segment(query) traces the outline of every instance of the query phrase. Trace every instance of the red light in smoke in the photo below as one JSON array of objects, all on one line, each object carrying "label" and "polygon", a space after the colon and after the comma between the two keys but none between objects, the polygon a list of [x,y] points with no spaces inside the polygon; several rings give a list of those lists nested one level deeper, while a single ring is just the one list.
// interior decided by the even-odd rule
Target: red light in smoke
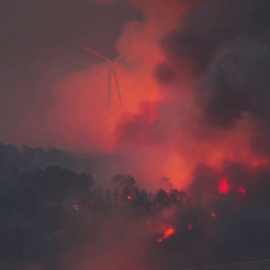
[{"label": "red light in smoke", "polygon": [[231,190],[230,189],[228,185],[227,179],[225,177],[221,179],[219,185],[219,192],[222,193],[226,194],[227,193]]},{"label": "red light in smoke", "polygon": [[189,224],[188,227],[189,230],[192,230],[193,226],[192,224]]},{"label": "red light in smoke", "polygon": [[169,227],[164,233],[163,236],[158,239],[159,244],[160,243],[165,239],[169,238],[171,235],[175,233],[175,229],[173,227]]},{"label": "red light in smoke", "polygon": [[246,194],[246,191],[241,185],[238,189],[238,191],[244,195]]},{"label": "red light in smoke", "polygon": [[164,234],[163,237],[165,239],[172,235],[175,231],[174,228],[171,227],[167,229]]},{"label": "red light in smoke", "polygon": [[246,189],[244,187],[240,186],[240,188],[239,186],[237,190],[242,194],[245,199],[247,199],[246,193]]},{"label": "red light in smoke", "polygon": [[128,195],[127,198],[128,200],[132,200],[132,196],[130,195]]},{"label": "red light in smoke", "polygon": [[211,212],[211,217],[214,218],[216,217],[216,215],[212,210]]},{"label": "red light in smoke", "polygon": [[74,210],[78,211],[79,209],[78,204],[77,206],[77,202],[78,201],[74,200],[74,205],[73,206]]}]

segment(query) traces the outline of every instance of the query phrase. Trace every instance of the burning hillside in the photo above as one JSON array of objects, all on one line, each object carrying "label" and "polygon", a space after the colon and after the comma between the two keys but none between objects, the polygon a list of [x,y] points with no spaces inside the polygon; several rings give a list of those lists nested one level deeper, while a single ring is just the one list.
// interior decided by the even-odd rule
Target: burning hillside
[{"label": "burning hillside", "polygon": [[[132,176],[116,175],[110,180],[110,186],[102,187],[89,174],[79,173],[54,165],[40,168],[25,170],[10,159],[9,151],[15,147],[2,145],[0,154],[1,204],[1,231],[2,239],[0,253],[1,269],[42,269],[68,270],[79,269],[85,270],[90,268],[100,270],[126,268],[137,270],[174,269],[229,264],[233,266],[241,262],[269,260],[270,242],[269,228],[270,224],[270,202],[269,198],[270,186],[270,169],[248,167],[242,163],[228,162],[224,163],[222,169],[217,171],[215,167],[203,166],[198,167],[194,174],[192,183],[186,191],[171,189],[167,191],[160,189],[155,192],[150,192],[139,187]],[[251,268],[254,263],[247,263]],[[27,157],[20,159],[25,162]]]},{"label": "burning hillside", "polygon": [[[15,0],[3,4],[2,30],[0,87],[1,93],[0,119],[1,125],[0,140],[5,144],[0,144],[0,269],[22,270],[103,270],[107,269],[160,270],[248,262],[248,266],[253,267],[252,261],[269,260],[270,242],[270,133],[269,81],[270,63],[270,0],[110,0],[80,1],[66,0],[64,4],[50,0],[38,3]],[[20,149],[7,143],[33,146]],[[90,55],[74,43],[89,47]],[[42,148],[51,146],[65,150],[47,149]],[[103,60],[110,64],[109,69],[104,65]],[[119,106],[120,93],[123,109]]]}]

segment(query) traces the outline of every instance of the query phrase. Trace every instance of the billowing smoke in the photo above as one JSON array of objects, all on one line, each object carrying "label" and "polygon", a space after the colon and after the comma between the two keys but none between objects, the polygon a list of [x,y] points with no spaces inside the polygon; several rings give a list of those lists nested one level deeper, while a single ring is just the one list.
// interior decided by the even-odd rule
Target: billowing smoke
[{"label": "billowing smoke", "polygon": [[[75,4],[71,0],[63,6],[49,2],[42,5],[17,5],[5,4],[4,30],[6,42],[1,45],[3,49],[2,73],[1,142],[55,147],[77,152],[112,153],[122,157],[122,161],[107,170],[106,175],[112,171],[132,175],[146,187],[157,188],[165,177],[176,187],[185,187],[192,179],[193,170],[201,163],[218,167],[227,159],[251,164],[257,166],[268,162],[269,136],[268,82],[269,58],[268,1],[146,1],[92,1]],[[75,45],[75,40],[111,59],[128,50],[117,66],[118,77],[123,103],[122,110],[118,100],[116,86],[112,85],[111,109],[107,107],[108,66],[96,56]],[[30,23],[30,19],[35,19],[36,23]],[[24,14],[31,14],[26,19]]]},{"label": "billowing smoke", "polygon": [[[51,157],[54,151],[37,149],[32,152],[43,161],[30,159],[40,169],[35,169],[27,163],[28,157],[23,153],[19,169],[1,156],[2,193],[3,229],[4,243],[1,247],[3,255],[2,266],[18,267],[16,259],[28,269],[89,269],[90,265],[97,269],[119,268],[142,269],[170,269],[253,260],[269,259],[270,242],[269,229],[269,104],[269,79],[270,63],[269,38],[270,8],[268,0],[213,0],[205,1],[171,0],[149,1],[141,0],[119,1],[90,1],[74,2],[70,0],[64,6],[50,1],[40,5],[5,3],[4,24],[10,26],[5,28],[2,58],[1,89],[3,94],[0,119],[2,123],[1,140],[5,143],[51,146],[71,151],[92,153],[85,161],[86,154],[73,157],[65,154],[63,164],[58,159],[52,168],[41,156]],[[119,104],[116,88],[113,84],[111,108],[107,107],[107,66],[97,57],[75,45],[75,40],[111,59],[128,50],[116,67],[122,96],[123,110]],[[19,246],[18,250],[5,249],[5,242],[10,246]],[[57,167],[71,167],[65,163],[71,161],[73,171]],[[87,171],[98,180],[94,186],[92,176],[80,172]],[[12,206],[12,211],[5,210],[5,202]],[[84,166],[75,166],[74,162],[82,162]],[[98,185],[106,183],[106,190]],[[33,14],[28,18],[24,13]]]},{"label": "billowing smoke", "polygon": [[[269,56],[269,20],[268,15],[269,5],[268,1],[208,1],[202,6],[196,6],[181,18],[178,28],[168,33],[160,41],[162,51],[165,56],[165,60],[154,68],[154,75],[160,84],[159,92],[161,98],[157,103],[149,102],[141,107],[141,111],[133,116],[123,117],[118,129],[118,145],[124,152],[136,145],[146,160],[147,168],[159,168],[159,174],[170,178],[175,186],[183,186],[190,181],[193,170],[201,163],[219,168],[225,160],[241,162],[256,166],[268,164],[269,135],[268,74],[270,61]],[[136,161],[140,158],[141,154],[134,155]],[[158,179],[156,174],[153,178]]]},{"label": "billowing smoke", "polygon": [[[173,150],[166,151],[166,158],[164,157],[166,145],[138,146],[132,143],[128,148],[121,143],[121,123],[137,114],[143,113],[145,107],[159,108],[162,100],[167,98],[168,92],[161,88],[153,73],[157,65],[166,59],[160,49],[160,41],[170,31],[178,26],[184,13],[190,8],[201,5],[200,1],[156,1],[150,2],[138,1],[116,2],[103,4],[93,1],[74,4],[71,0],[63,6],[49,2],[45,5],[26,5],[21,8],[6,4],[6,15],[5,19],[12,29],[9,34],[12,38],[19,37],[16,48],[12,49],[11,40],[2,46],[4,50],[14,57],[7,57],[3,64],[3,85],[4,96],[2,110],[3,125],[2,142],[6,143],[11,142],[21,145],[25,144],[35,146],[55,147],[78,152],[113,153],[123,156],[124,163],[117,166],[119,172],[133,174],[143,182],[152,177],[156,181],[163,177],[171,178],[179,175],[178,162],[178,154]],[[75,45],[74,41],[80,42],[107,57],[113,59],[128,49],[128,51],[117,65],[118,78],[123,102],[123,110],[120,108],[115,86],[113,84],[111,108],[107,108],[107,65],[94,55]],[[31,25],[24,20],[24,14],[29,14],[38,21]],[[146,160],[144,165],[140,161],[142,151]],[[151,168],[161,167],[154,175]],[[17,67],[17,71],[10,70],[9,66]],[[15,12],[19,22],[13,20]],[[152,155],[156,155],[157,160],[153,162]],[[147,186],[159,186],[154,183]],[[131,157],[126,163],[127,156]]]}]

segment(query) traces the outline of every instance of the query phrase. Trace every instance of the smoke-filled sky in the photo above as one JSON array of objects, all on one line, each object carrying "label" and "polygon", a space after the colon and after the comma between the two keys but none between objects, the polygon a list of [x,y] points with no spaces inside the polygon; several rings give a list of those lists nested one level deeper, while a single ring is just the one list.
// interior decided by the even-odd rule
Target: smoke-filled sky
[{"label": "smoke-filled sky", "polygon": [[[203,164],[222,170],[225,161],[237,161],[255,168],[269,164],[269,149],[270,111],[269,107],[270,35],[270,2],[266,0],[138,0],[114,1],[68,0],[61,2],[50,0],[46,1],[2,0],[1,4],[0,45],[0,103],[0,142],[21,145],[53,147],[78,152],[118,154],[122,159],[113,171],[130,174],[149,187],[156,187],[169,182],[176,187],[184,187],[192,178],[194,170],[198,165]],[[113,83],[111,108],[107,106],[108,67],[103,60],[77,46],[74,42],[79,42],[111,59],[128,50],[118,63],[117,70],[123,105],[122,110],[118,100],[116,88]]]}]

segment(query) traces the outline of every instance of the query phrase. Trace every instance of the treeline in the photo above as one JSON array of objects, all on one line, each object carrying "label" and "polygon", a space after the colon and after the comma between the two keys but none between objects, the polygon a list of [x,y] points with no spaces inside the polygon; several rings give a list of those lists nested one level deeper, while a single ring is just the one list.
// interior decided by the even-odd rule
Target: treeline
[{"label": "treeline", "polygon": [[[46,269],[55,270],[63,269],[62,261],[63,257],[74,249],[97,243],[102,234],[102,227],[107,218],[114,219],[120,224],[144,221],[156,215],[164,208],[173,205],[182,206],[186,193],[171,189],[170,194],[161,189],[155,194],[150,193],[138,187],[134,178],[130,176],[117,175],[111,179],[111,186],[105,188],[98,185],[90,174],[77,172],[57,165],[44,166],[44,161],[35,163],[37,167],[33,168],[32,158],[39,152],[41,157],[49,157],[53,154],[49,151],[45,154],[43,149],[30,149],[26,148],[21,152],[15,147],[11,145],[5,146],[1,145],[0,160],[0,263],[1,269],[23,269],[24,265],[31,263],[38,263]],[[57,163],[63,156],[66,163],[68,159],[64,151],[52,150],[57,158],[53,161]],[[48,159],[47,163],[52,162]]]},{"label": "treeline", "polygon": [[[268,169],[251,171],[240,164],[226,165],[226,175],[230,175],[226,192],[218,190],[218,180],[220,176],[206,167],[200,167],[197,171],[187,193],[176,189],[166,191],[162,189],[152,192],[139,188],[134,177],[125,175],[116,175],[111,179],[109,188],[100,186],[90,174],[74,171],[56,164],[27,169],[20,164],[21,158],[25,156],[12,146],[1,146],[0,167],[0,269],[24,270],[28,264],[38,264],[42,270],[66,270],[62,260],[75,251],[79,254],[87,247],[97,248],[104,240],[104,231],[108,230],[117,237],[120,229],[120,234],[131,233],[141,235],[141,229],[129,232],[129,227],[136,223],[148,228],[145,243],[147,251],[143,259],[149,269],[170,269],[255,260],[270,259],[270,174]],[[173,228],[173,234],[168,238],[164,232],[169,228]],[[132,243],[126,242],[126,248],[133,248]]]},{"label": "treeline", "polygon": [[54,148],[45,149],[41,147],[32,147],[24,146],[20,149],[14,145],[10,144],[5,145],[0,143],[0,160],[2,165],[5,164],[5,166],[14,166],[21,170],[28,171],[37,168],[44,168],[51,165],[58,166],[72,170],[78,172],[84,172],[91,173],[93,169],[102,165],[106,164],[112,160],[116,159],[116,157],[112,155],[94,155],[83,153],[85,154],[76,154],[68,152]]}]

